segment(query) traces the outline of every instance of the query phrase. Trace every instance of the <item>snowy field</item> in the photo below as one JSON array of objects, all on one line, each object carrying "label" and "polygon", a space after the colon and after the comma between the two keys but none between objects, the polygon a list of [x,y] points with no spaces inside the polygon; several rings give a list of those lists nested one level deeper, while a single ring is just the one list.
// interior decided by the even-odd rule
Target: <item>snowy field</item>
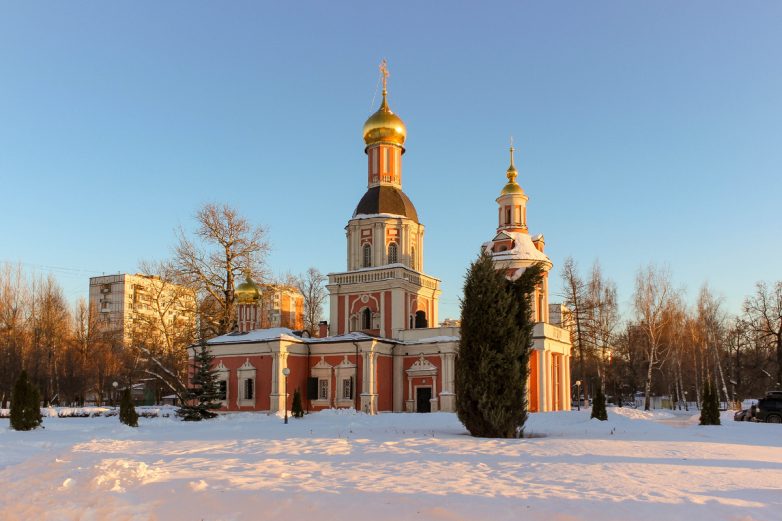
[{"label": "snowy field", "polygon": [[384,414],[373,417],[352,413],[321,412],[284,425],[278,417],[247,413],[227,415],[213,421],[188,424],[169,418],[142,418],[138,429],[126,428],[115,418],[44,418],[45,429],[32,432],[11,432],[7,419],[0,419],[0,517],[4,520],[319,520],[405,520],[409,519],[464,520],[782,520],[782,426],[733,422],[729,413],[724,413],[722,427],[698,427],[696,417],[609,408],[609,422],[589,421],[588,412],[532,414],[526,428],[531,437],[519,440],[491,440],[470,438],[453,414]]}]

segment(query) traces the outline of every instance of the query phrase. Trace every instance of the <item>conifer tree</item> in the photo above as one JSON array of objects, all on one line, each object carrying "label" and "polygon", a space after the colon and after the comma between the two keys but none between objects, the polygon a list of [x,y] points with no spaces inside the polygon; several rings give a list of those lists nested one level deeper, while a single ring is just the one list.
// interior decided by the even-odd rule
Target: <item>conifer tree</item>
[{"label": "conifer tree", "polygon": [[519,356],[519,366],[521,373],[523,407],[521,415],[519,436],[523,436],[523,426],[527,418],[528,408],[526,387],[529,375],[529,364],[533,346],[533,331],[534,327],[533,304],[533,297],[535,289],[541,282],[544,272],[541,264],[536,264],[527,268],[515,281],[509,282],[509,286],[517,305],[516,323],[522,336],[522,347]]},{"label": "conifer tree", "polygon": [[291,410],[292,416],[298,418],[302,418],[304,415],[304,411],[302,405],[301,394],[298,387],[294,392]]},{"label": "conifer tree", "polygon": [[219,393],[216,377],[216,371],[212,369],[214,358],[207,344],[203,341],[194,354],[194,370],[191,382],[192,386],[188,395],[189,403],[185,404],[176,412],[184,421],[199,421],[203,419],[211,419],[218,415],[213,411],[220,408]]},{"label": "conifer tree", "polygon": [[131,427],[138,427],[138,415],[135,409],[135,406],[133,402],[130,388],[128,387],[123,391],[120,404],[119,418],[122,423]]},{"label": "conifer tree", "polygon": [[602,421],[607,421],[606,398],[603,392],[602,387],[602,382],[598,382],[596,389],[595,395],[592,403],[592,407],[591,418],[595,418]]},{"label": "conifer tree", "polygon": [[458,417],[473,436],[484,437],[515,437],[521,434],[526,415],[526,380],[532,331],[529,291],[539,282],[540,268],[534,268],[514,282],[507,281],[502,271],[496,270],[490,255],[484,252],[471,265],[465,281],[462,304],[460,345],[455,367],[456,403]]},{"label": "conifer tree", "polygon": [[34,429],[41,425],[42,421],[42,416],[40,410],[40,395],[38,389],[29,381],[26,371],[23,370],[15,383],[11,401],[10,416],[10,427],[15,430],[25,431]]},{"label": "conifer tree", "polygon": [[702,396],[702,400],[700,420],[700,425],[720,425],[719,397],[710,379],[706,379],[704,390]]}]

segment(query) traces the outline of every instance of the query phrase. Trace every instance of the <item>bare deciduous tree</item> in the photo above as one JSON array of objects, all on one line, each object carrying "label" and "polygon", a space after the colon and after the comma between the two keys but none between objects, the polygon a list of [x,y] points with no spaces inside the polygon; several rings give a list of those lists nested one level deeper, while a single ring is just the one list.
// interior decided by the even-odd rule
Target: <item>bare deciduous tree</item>
[{"label": "bare deciduous tree", "polygon": [[782,385],[782,281],[778,281],[770,287],[764,282],[757,282],[755,294],[746,299],[743,305],[748,327],[761,338],[767,340],[776,350],[776,385]]},{"label": "bare deciduous tree", "polygon": [[[565,259],[561,273],[563,285],[563,290],[564,304],[570,309],[575,330],[573,337],[573,342],[578,352],[579,368],[579,379],[585,383],[585,351],[587,348],[584,327],[584,322],[587,311],[586,306],[587,297],[586,292],[586,285],[580,276],[575,261],[571,256]],[[576,400],[580,400],[579,396]]]},{"label": "bare deciduous tree", "polygon": [[296,279],[296,285],[304,297],[304,327],[310,334],[314,336],[318,329],[318,325],[321,319],[323,311],[323,304],[328,295],[324,284],[328,278],[314,267],[310,267],[306,273]]},{"label": "bare deciduous tree", "polygon": [[234,281],[241,273],[251,273],[258,281],[263,277],[265,256],[269,250],[265,229],[260,226],[254,226],[235,209],[227,205],[206,204],[196,212],[197,227],[194,239],[189,238],[181,228],[178,232],[178,243],[176,247],[174,264],[181,279],[197,291],[202,301],[209,299],[211,304],[199,306],[206,310],[215,309],[219,316],[202,316],[201,330],[209,334],[222,334],[232,331],[235,322],[234,309]]}]

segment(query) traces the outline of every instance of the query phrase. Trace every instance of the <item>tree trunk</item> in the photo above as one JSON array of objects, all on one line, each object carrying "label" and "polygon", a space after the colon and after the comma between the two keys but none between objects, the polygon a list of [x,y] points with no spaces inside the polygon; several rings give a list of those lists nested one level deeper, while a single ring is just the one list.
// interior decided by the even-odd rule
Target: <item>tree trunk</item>
[{"label": "tree trunk", "polygon": [[644,410],[649,412],[650,408],[650,399],[651,387],[655,354],[655,350],[654,347],[651,347],[646,380],[645,389],[645,401]]}]

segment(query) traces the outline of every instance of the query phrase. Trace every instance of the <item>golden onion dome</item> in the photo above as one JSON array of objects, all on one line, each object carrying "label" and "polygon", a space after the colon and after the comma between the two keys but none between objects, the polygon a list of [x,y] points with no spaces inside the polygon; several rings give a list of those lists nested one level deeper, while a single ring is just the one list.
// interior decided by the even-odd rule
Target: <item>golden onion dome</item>
[{"label": "golden onion dome", "polygon": [[254,303],[261,299],[261,291],[259,287],[251,278],[248,273],[246,276],[246,280],[237,287],[234,292],[236,301],[240,303]]},{"label": "golden onion dome", "polygon": [[524,192],[520,185],[515,181],[518,174],[517,170],[514,164],[514,148],[511,144],[510,151],[510,165],[507,170],[506,174],[508,181],[501,191],[501,195],[524,194]]},{"label": "golden onion dome", "polygon": [[390,109],[387,102],[387,92],[385,88],[382,93],[383,97],[380,108],[368,118],[363,127],[363,138],[367,146],[380,142],[396,144],[402,146],[406,139],[406,128],[402,120],[395,114]]}]

